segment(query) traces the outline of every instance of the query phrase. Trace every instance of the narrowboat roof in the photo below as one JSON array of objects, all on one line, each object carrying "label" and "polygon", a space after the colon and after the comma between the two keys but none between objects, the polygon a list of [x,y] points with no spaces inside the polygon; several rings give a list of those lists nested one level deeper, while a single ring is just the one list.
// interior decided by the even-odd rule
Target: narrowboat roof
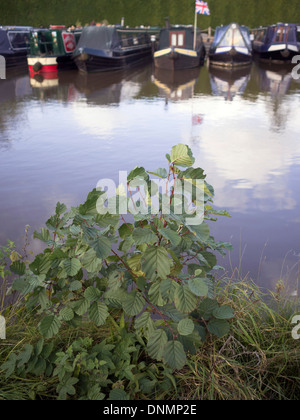
[{"label": "narrowboat roof", "polygon": [[83,28],[81,36],[78,43],[75,51],[73,52],[76,56],[81,48],[87,48],[97,50],[106,50],[116,48],[119,44],[119,38],[115,26],[89,26]]},{"label": "narrowboat roof", "polygon": [[[235,43],[239,44],[243,44],[249,49],[251,49],[251,43],[249,31],[249,28],[243,25],[241,25],[234,23],[225,26],[221,26],[217,27],[215,33],[214,40],[211,46],[212,49],[218,46],[229,46],[228,43],[229,42],[231,47],[233,43],[235,46],[243,46],[241,45],[235,45]],[[229,32],[233,29],[238,29],[240,33],[240,37],[233,39],[233,36],[228,36]]]}]

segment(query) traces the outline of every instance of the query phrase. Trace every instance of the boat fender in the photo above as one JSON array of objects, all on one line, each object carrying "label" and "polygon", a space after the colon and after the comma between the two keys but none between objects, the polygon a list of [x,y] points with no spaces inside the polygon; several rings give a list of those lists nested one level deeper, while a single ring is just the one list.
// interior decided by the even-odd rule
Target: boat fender
[{"label": "boat fender", "polygon": [[40,62],[36,62],[33,66],[32,68],[34,72],[38,73],[42,68],[43,66]]},{"label": "boat fender", "polygon": [[288,58],[290,56],[290,52],[287,48],[283,51],[281,51],[281,55],[285,58]]}]

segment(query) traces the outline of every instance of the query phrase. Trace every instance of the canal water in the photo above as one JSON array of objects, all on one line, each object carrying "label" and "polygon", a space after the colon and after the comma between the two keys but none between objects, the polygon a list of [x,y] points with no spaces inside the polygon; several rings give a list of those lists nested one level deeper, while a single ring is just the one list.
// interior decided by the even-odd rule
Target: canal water
[{"label": "canal water", "polygon": [[[151,64],[125,73],[82,75],[75,71],[59,74],[58,80],[30,80],[27,72],[9,73],[6,80],[0,80],[0,245],[4,245],[8,239],[15,241],[19,248],[23,245],[25,224],[31,226],[30,234],[41,226],[54,211],[57,200],[70,207],[80,204],[101,178],[111,178],[117,181],[119,171],[131,169],[138,165],[152,171],[165,165],[165,156],[179,141],[191,147],[196,158],[196,164],[205,170],[208,182],[215,187],[215,206],[229,211],[233,218],[222,218],[210,227],[216,239],[231,242],[234,248],[230,255],[217,261],[229,270],[237,266],[242,275],[253,278],[259,285],[274,289],[279,279],[288,282],[291,293],[296,291],[300,268],[300,83],[293,79],[289,69],[253,63],[252,68],[233,73],[208,69],[207,64],[202,68],[173,76],[156,72]],[[31,248],[36,254],[40,249],[40,243],[32,239]]]}]

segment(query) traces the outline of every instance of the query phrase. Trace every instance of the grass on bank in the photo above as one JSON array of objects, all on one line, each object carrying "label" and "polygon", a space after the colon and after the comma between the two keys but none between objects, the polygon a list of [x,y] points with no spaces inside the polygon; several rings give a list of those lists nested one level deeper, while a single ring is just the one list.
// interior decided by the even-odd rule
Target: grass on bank
[{"label": "grass on bank", "polygon": [[[220,302],[228,304],[235,310],[236,318],[232,323],[230,335],[222,339],[209,338],[196,355],[190,356],[187,364],[182,370],[173,372],[175,383],[171,388],[148,395],[141,393],[132,395],[132,399],[166,400],[300,400],[300,342],[292,338],[292,319],[299,311],[299,302],[284,299],[283,293],[264,293],[249,280],[236,280],[234,274],[219,290]],[[36,343],[40,337],[37,329],[38,319],[27,313],[21,301],[16,301],[4,311],[0,306],[0,311],[7,321],[7,340],[0,343],[0,366],[7,360],[11,352],[21,350],[24,345]],[[5,379],[4,372],[0,370],[0,400],[56,399],[57,378],[51,378],[29,376],[24,379],[15,376]],[[56,340],[57,345],[66,349],[78,337],[89,337],[99,342],[99,335],[104,338],[110,335],[109,329],[97,329],[88,323],[77,329],[65,328]],[[2,302],[6,287],[2,286],[0,294],[0,302]],[[153,364],[140,353],[140,359]]]}]

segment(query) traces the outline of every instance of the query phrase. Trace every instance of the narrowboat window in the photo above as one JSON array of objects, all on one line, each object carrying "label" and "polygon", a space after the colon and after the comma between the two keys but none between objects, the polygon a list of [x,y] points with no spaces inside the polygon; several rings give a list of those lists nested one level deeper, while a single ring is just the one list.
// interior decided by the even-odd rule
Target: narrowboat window
[{"label": "narrowboat window", "polygon": [[232,45],[233,39],[233,30],[230,28],[226,33],[221,42],[220,43],[220,47],[227,47]]},{"label": "narrowboat window", "polygon": [[285,38],[284,40],[285,36],[284,38],[285,32],[285,28],[283,27],[278,27],[276,33],[275,42],[284,42]]},{"label": "narrowboat window", "polygon": [[170,32],[170,46],[175,47],[184,47],[185,43],[185,33],[183,32]]},{"label": "narrowboat window", "polygon": [[179,34],[178,37],[178,46],[184,46],[184,38],[183,34]]},{"label": "narrowboat window", "polygon": [[13,49],[24,49],[29,47],[29,34],[26,32],[9,32],[8,34],[9,40]]},{"label": "narrowboat window", "polygon": [[300,42],[300,27],[297,27],[297,42]]},{"label": "narrowboat window", "polygon": [[288,27],[287,30],[287,42],[293,42],[295,41],[294,36],[294,27]]}]

